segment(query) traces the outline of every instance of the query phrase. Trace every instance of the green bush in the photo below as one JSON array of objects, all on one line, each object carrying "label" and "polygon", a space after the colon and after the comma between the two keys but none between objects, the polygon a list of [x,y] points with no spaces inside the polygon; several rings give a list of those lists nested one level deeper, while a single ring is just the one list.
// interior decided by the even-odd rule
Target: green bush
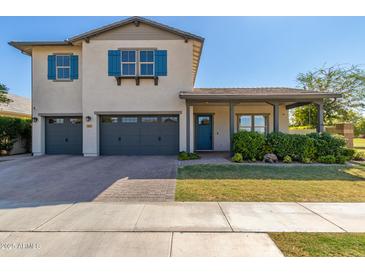
[{"label": "green bush", "polygon": [[242,155],[243,160],[261,160],[266,153],[274,153],[280,160],[284,160],[284,158],[299,161],[305,163],[326,161],[342,163],[354,157],[355,150],[346,148],[346,144],[345,139],[341,136],[334,136],[327,133],[311,133],[306,135],[278,133],[270,133],[266,135],[263,135],[259,133],[242,131],[235,134],[233,140],[233,151]]},{"label": "green bush", "polygon": [[344,138],[342,136],[336,135],[331,135],[328,133],[312,133],[307,135],[308,137],[313,138],[316,149],[316,158],[318,158],[322,156],[325,156],[332,155],[336,157],[342,155],[343,155],[345,146],[346,146],[346,142]]},{"label": "green bush", "polygon": [[251,160],[262,159],[264,154],[265,138],[263,134],[255,132],[241,131],[239,132],[234,134],[233,139],[233,152],[236,153],[240,153],[243,157],[243,159],[247,160]]},{"label": "green bush", "polygon": [[243,162],[243,158],[241,153],[235,153],[233,157],[230,159],[234,162],[239,162],[237,163]]},{"label": "green bush", "polygon": [[283,162],[286,163],[291,163],[292,162],[292,158],[288,155],[287,155],[283,158]]},{"label": "green bush", "polygon": [[356,152],[354,149],[348,148],[343,148],[342,153],[341,151],[341,155],[345,156],[347,159],[348,160],[354,159],[353,158]]},{"label": "green bush", "polygon": [[279,159],[283,159],[285,156],[289,156],[295,160],[301,160],[304,158],[314,159],[316,151],[315,145],[313,140],[305,135],[293,134],[285,134],[280,132],[278,133],[271,133],[267,135],[266,140],[267,147],[271,147],[273,153],[277,155]]},{"label": "green bush", "polygon": [[353,157],[353,160],[360,161],[365,161],[365,153],[361,151],[356,151]]},{"label": "green bush", "polygon": [[179,152],[178,157],[179,160],[195,160],[200,158],[200,156],[196,153],[189,153],[185,151],[181,151],[183,152]]},{"label": "green bush", "polygon": [[0,117],[0,150],[4,150],[8,152],[12,149],[14,144],[19,136],[26,140],[26,148],[28,152],[30,150],[31,136],[31,119],[26,119],[7,117]]},{"label": "green bush", "polygon": [[301,161],[303,163],[308,164],[312,162],[310,158],[302,158]]},{"label": "green bush", "polygon": [[289,134],[285,134],[280,132],[276,133],[274,132],[266,135],[266,142],[267,146],[271,148],[272,152],[272,153],[276,154],[279,159],[284,159],[282,158],[288,155],[291,156],[294,150],[293,144]]},{"label": "green bush", "polygon": [[347,163],[345,162],[351,159],[350,157],[350,159],[346,156],[340,155],[341,156],[337,156],[336,159],[336,163],[340,164],[344,164]]},{"label": "green bush", "polygon": [[328,155],[324,156],[320,156],[318,159],[318,162],[323,163],[329,164],[333,164],[336,163],[336,157],[332,155]]}]

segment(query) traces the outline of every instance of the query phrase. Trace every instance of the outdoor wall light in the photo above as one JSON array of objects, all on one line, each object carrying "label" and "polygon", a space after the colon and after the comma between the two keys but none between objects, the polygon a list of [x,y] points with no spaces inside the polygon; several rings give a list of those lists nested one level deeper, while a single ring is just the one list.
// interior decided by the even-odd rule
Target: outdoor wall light
[{"label": "outdoor wall light", "polygon": [[35,124],[38,120],[38,118],[37,117],[33,117],[32,120]]},{"label": "outdoor wall light", "polygon": [[91,121],[91,117],[90,116],[86,116],[85,118],[87,122],[90,122]]}]

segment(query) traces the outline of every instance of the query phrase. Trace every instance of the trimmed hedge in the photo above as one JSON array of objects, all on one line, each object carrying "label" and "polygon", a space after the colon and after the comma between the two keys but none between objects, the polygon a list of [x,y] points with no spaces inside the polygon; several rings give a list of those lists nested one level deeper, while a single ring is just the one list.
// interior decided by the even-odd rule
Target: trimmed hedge
[{"label": "trimmed hedge", "polygon": [[263,134],[258,133],[254,132],[241,131],[233,135],[233,150],[235,153],[239,153],[241,154],[243,159],[246,160],[250,160],[254,161],[258,159],[262,159],[264,154],[265,154],[264,148],[265,142],[265,138]]},{"label": "trimmed hedge", "polygon": [[315,149],[316,151],[314,140],[313,140],[305,135],[293,134],[294,135],[281,133],[271,133],[266,136],[266,142],[267,146],[271,148],[272,152],[277,155],[279,159],[282,159],[286,156],[290,156],[293,160],[301,161],[305,158],[314,159],[315,157]]},{"label": "trimmed hedge", "polygon": [[313,133],[305,135],[278,133],[272,133],[265,135],[254,132],[241,131],[235,134],[233,138],[233,152],[242,154],[244,160],[262,159],[264,154],[269,153],[273,153],[277,155],[280,160],[287,159],[291,159],[305,163],[316,161],[317,162],[342,163],[353,158],[354,154],[354,150],[345,147],[346,143],[342,136],[337,136],[326,133]]},{"label": "trimmed hedge", "polygon": [[12,149],[14,144],[19,136],[26,140],[26,148],[28,152],[30,150],[31,136],[31,119],[27,119],[7,117],[0,117],[0,150],[4,150],[8,152]]}]

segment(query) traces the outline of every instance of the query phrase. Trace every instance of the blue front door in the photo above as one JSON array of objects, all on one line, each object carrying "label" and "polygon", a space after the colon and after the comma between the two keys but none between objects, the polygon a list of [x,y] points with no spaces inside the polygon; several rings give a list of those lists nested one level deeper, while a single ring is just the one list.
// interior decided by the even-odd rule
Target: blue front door
[{"label": "blue front door", "polygon": [[212,150],[212,115],[197,115],[196,118],[196,150]]}]

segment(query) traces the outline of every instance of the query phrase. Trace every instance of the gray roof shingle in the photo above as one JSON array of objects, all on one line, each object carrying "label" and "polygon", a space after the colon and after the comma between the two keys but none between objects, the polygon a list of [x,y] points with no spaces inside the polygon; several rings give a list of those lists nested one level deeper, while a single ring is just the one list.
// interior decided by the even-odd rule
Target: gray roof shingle
[{"label": "gray roof shingle", "polygon": [[31,115],[31,102],[28,98],[13,94],[7,94],[7,97],[13,101],[8,104],[2,103],[0,103],[0,114],[3,113],[14,113],[29,116]]}]

